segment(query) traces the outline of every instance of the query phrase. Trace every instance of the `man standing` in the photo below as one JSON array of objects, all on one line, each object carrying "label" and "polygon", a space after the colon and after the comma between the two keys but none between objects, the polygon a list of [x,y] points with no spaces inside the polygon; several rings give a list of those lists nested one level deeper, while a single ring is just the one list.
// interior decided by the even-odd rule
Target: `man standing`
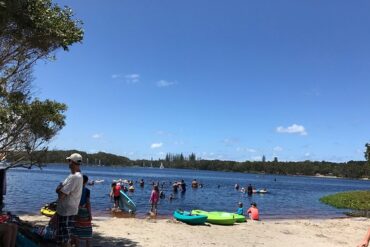
[{"label": "man standing", "polygon": [[80,167],[82,160],[82,156],[77,153],[72,153],[69,157],[65,158],[68,160],[71,173],[56,189],[56,193],[58,194],[58,198],[56,214],[57,220],[57,240],[58,246],[64,246],[68,247],[71,246],[71,241],[73,232],[74,224],[74,218],[77,214],[82,192],[83,182],[83,178],[81,174]]}]

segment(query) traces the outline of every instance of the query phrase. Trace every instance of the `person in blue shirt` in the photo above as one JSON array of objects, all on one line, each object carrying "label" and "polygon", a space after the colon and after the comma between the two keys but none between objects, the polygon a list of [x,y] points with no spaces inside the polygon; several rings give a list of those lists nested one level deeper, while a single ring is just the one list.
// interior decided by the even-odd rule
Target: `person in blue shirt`
[{"label": "person in blue shirt", "polygon": [[240,215],[244,215],[244,211],[243,204],[242,202],[239,202],[238,205],[239,206],[237,210],[236,214]]}]

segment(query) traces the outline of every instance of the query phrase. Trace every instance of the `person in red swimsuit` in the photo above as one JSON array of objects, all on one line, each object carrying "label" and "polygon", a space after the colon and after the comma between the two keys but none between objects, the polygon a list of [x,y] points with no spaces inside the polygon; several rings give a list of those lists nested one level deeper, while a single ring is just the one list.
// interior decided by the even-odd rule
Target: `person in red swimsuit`
[{"label": "person in red swimsuit", "polygon": [[252,204],[251,202],[251,207],[249,208],[247,212],[249,215],[252,221],[253,220],[259,220],[259,212],[257,206],[257,205],[254,201]]},{"label": "person in red swimsuit", "polygon": [[114,208],[118,208],[119,204],[120,193],[121,187],[119,183],[114,182],[113,184],[112,182],[112,186],[111,197],[115,198],[114,199]]}]

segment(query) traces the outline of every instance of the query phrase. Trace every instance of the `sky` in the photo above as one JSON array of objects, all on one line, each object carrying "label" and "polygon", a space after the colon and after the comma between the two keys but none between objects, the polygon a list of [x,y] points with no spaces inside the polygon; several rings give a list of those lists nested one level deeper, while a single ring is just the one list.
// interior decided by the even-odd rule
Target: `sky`
[{"label": "sky", "polygon": [[114,0],[107,2],[93,0],[85,1],[59,0],[54,2],[72,7],[76,18],[83,20],[84,42],[71,46],[69,53],[61,50],[56,52],[57,61],[39,61],[34,71],[34,89],[36,97],[52,99],[67,104],[66,125],[50,144],[50,149],[76,149],[92,153],[100,151],[126,156],[131,159],[152,159],[164,158],[166,153],[195,153],[198,158],[243,161],[261,160],[264,154],[267,161],[277,157],[282,161],[295,161],[308,160],[342,162],[353,160],[364,160],[364,144],[370,141],[370,2],[365,0],[349,1],[345,0],[269,0],[250,1],[246,0],[158,0]]}]

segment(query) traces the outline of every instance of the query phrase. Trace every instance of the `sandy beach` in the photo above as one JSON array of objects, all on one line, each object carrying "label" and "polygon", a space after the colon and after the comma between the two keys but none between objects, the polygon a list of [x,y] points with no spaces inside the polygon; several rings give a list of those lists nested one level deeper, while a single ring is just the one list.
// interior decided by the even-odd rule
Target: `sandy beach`
[{"label": "sandy beach", "polygon": [[[272,246],[295,246],[335,247],[342,246],[356,246],[362,238],[370,225],[370,219],[360,218],[293,220],[264,220],[257,222],[248,220],[247,223],[236,224],[232,226],[221,226],[208,224],[203,226],[190,226],[172,219],[149,219],[121,218],[97,218],[93,219],[94,233],[93,246],[184,246],[189,246],[193,247],[200,246]],[[21,216],[21,219],[34,223],[43,224],[47,224],[48,218],[41,216]]]}]

